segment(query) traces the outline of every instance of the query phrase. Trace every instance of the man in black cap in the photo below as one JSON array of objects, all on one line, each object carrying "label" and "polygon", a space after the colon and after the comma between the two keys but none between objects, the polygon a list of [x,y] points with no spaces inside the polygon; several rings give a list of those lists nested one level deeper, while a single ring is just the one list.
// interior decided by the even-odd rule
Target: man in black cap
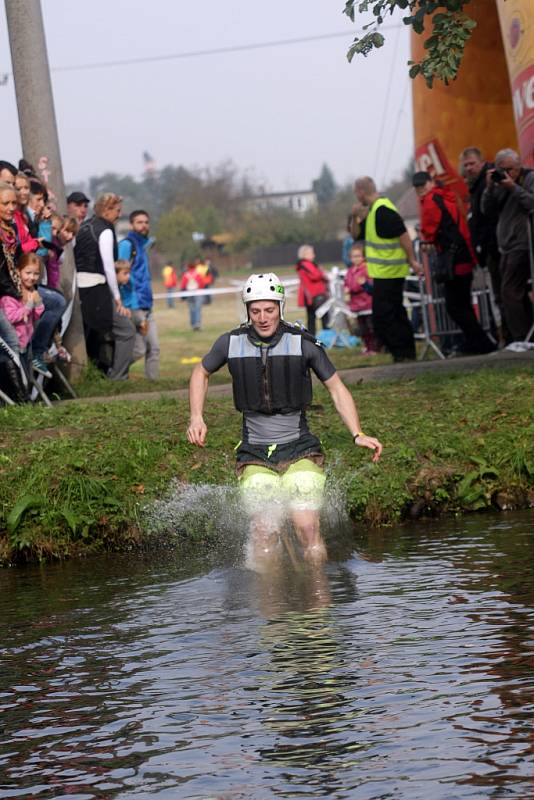
[{"label": "man in black cap", "polygon": [[87,215],[90,200],[83,192],[75,191],[70,194],[67,198],[67,212],[69,216],[76,218],[80,226],[83,223]]}]

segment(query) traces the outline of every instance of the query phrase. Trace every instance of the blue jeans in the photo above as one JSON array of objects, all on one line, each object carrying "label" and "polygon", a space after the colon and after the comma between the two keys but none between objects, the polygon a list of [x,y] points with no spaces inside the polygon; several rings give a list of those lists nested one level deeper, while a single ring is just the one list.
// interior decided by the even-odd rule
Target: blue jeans
[{"label": "blue jeans", "polygon": [[34,357],[41,358],[50,345],[53,334],[62,316],[67,304],[65,299],[61,293],[44,286],[39,285],[37,288],[38,292],[44,303],[45,309],[36,326],[34,332],[32,339],[32,349]]},{"label": "blue jeans", "polygon": [[189,306],[190,323],[193,330],[200,329],[201,321],[201,315],[203,296],[194,296],[186,298]]},{"label": "blue jeans", "polygon": [[[19,353],[20,348],[19,347],[18,337],[14,328],[5,316],[3,312],[0,309],[0,336],[15,353]],[[10,357],[3,353],[2,348],[0,348],[0,360],[9,358]]]}]

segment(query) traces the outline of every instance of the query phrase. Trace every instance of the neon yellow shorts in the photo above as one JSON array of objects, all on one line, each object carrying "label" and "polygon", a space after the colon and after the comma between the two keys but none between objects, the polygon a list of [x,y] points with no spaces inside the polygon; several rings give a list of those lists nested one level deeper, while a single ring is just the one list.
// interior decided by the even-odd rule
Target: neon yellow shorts
[{"label": "neon yellow shorts", "polygon": [[276,513],[276,508],[288,507],[292,510],[318,510],[322,503],[326,478],[322,468],[309,459],[303,458],[289,466],[283,474],[278,473],[267,467],[256,465],[249,465],[245,467],[239,479],[239,484],[246,509],[250,513],[261,511],[267,504],[269,513]]}]

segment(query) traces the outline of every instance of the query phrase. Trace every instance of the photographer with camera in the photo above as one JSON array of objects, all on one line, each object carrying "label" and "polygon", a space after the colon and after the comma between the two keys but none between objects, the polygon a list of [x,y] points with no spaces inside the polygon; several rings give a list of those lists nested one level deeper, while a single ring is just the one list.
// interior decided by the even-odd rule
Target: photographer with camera
[{"label": "photographer with camera", "polygon": [[459,157],[461,173],[468,186],[470,203],[467,218],[470,234],[478,265],[482,270],[486,270],[489,276],[492,293],[490,301],[495,330],[500,344],[505,344],[510,340],[503,314],[501,292],[500,255],[497,240],[496,231],[498,216],[489,217],[483,214],[481,206],[483,193],[486,187],[486,175],[488,171],[494,168],[494,164],[485,160],[481,150],[474,146],[469,146],[462,151]]},{"label": "photographer with camera", "polygon": [[532,324],[532,305],[528,295],[528,283],[530,276],[530,261],[528,228],[529,216],[534,210],[534,170],[523,168],[518,154],[513,149],[502,149],[495,156],[495,168],[486,172],[486,186],[482,198],[482,212],[489,216],[498,214],[497,239],[501,257],[500,267],[502,282],[501,287],[503,310],[507,326],[514,341],[524,341]]}]

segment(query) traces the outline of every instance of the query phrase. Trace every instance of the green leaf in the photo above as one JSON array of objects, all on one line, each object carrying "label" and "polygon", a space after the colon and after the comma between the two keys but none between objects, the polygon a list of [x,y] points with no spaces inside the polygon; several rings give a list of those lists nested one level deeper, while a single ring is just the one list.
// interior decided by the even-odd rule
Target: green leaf
[{"label": "green leaf", "polygon": [[471,509],[477,511],[475,510],[480,510],[487,507],[489,504],[485,496],[484,496],[470,504]]},{"label": "green leaf", "polygon": [[379,48],[383,46],[385,41],[385,39],[383,35],[377,32],[375,32],[372,36],[372,43],[374,47]]},{"label": "green leaf", "polygon": [[465,475],[458,485],[457,490],[457,495],[464,495],[470,489],[473,484],[479,477],[479,471],[471,471]]},{"label": "green leaf", "polygon": [[359,50],[356,43],[354,43],[349,49],[347,53],[347,59],[349,63],[351,63],[354,57],[359,51]]},{"label": "green leaf", "polygon": [[488,468],[481,470],[479,474],[481,478],[489,478],[487,477],[497,478],[499,475],[498,471],[494,468],[492,467],[488,467]]},{"label": "green leaf", "polygon": [[123,502],[122,502],[118,499],[112,496],[109,496],[104,498],[102,502],[106,506],[112,507],[115,508],[119,508],[123,506]]},{"label": "green leaf", "polygon": [[348,0],[346,3],[343,13],[349,17],[350,18],[353,23],[354,21],[354,17],[355,13],[354,8],[354,0]]},{"label": "green leaf", "polygon": [[81,520],[81,518],[73,511],[69,508],[63,508],[60,512],[65,519],[72,533],[76,534],[77,527]]},{"label": "green leaf", "polygon": [[45,503],[45,498],[40,495],[23,495],[15,504],[8,515],[6,523],[8,533],[11,535],[16,531],[22,520],[26,512],[31,508],[39,507]]}]

